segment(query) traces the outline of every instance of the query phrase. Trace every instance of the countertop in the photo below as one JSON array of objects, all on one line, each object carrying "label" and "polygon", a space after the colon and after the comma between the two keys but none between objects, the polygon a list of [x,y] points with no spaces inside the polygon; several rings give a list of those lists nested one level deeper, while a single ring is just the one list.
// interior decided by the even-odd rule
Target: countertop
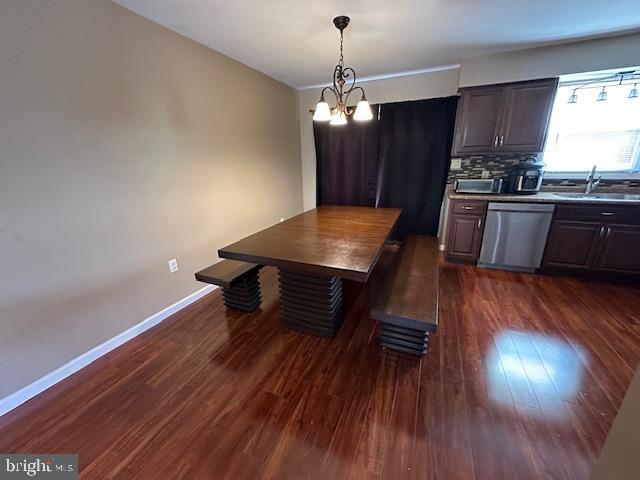
[{"label": "countertop", "polygon": [[[452,190],[448,190],[448,195],[450,199],[457,200],[473,200],[503,202],[538,203],[548,203],[595,204],[604,204],[609,205],[613,204],[626,205],[636,205],[640,206],[640,200],[634,199],[621,199],[599,198],[592,197],[590,198],[570,198],[559,196],[549,191],[542,191],[538,193],[526,195],[512,194],[493,194],[457,193]],[[557,191],[559,195],[566,192]],[[604,191],[597,193],[608,193]]]}]

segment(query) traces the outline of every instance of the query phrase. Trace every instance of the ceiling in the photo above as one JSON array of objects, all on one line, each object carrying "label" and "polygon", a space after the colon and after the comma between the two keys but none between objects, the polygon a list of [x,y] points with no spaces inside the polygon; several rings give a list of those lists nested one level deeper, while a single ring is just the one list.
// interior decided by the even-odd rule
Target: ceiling
[{"label": "ceiling", "polygon": [[280,0],[114,0],[119,4],[166,27],[297,88],[329,82],[338,54],[338,32],[332,24],[332,17],[342,14],[349,15],[352,20],[345,33],[345,64],[355,68],[360,77],[405,72],[458,63],[463,59],[486,54],[640,29],[640,5],[637,0],[535,0],[328,0],[322,1]]}]

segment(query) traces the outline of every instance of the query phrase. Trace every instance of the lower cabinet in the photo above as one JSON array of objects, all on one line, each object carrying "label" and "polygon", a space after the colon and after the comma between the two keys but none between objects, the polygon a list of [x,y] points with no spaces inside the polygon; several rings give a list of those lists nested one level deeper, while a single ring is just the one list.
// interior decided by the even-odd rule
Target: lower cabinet
[{"label": "lower cabinet", "polygon": [[[640,274],[640,223],[637,216],[637,210],[630,210],[605,208],[599,211],[592,206],[582,207],[574,205],[570,207],[558,207],[549,234],[543,262],[543,269],[634,274]],[[630,223],[611,223],[605,220],[613,216]]]},{"label": "lower cabinet", "polygon": [[446,259],[450,261],[455,261],[469,263],[476,263],[480,250],[484,225],[484,217],[486,209],[486,202],[468,201],[453,201],[450,210],[447,233],[447,242]]},{"label": "lower cabinet", "polygon": [[640,226],[620,225],[607,225],[603,235],[603,241],[594,265],[597,270],[618,273],[640,273]]},{"label": "lower cabinet", "polygon": [[550,229],[543,263],[543,267],[551,267],[580,270],[586,270],[591,268],[599,246],[602,227],[600,223],[577,222],[567,221],[553,221]]},{"label": "lower cabinet", "polygon": [[[565,271],[600,273],[640,274],[640,206],[618,205],[570,204],[557,204],[548,237],[541,268],[543,271],[560,270]],[[446,238],[445,260],[476,264],[481,248],[486,213],[488,201],[467,201],[458,199],[451,200]]]}]

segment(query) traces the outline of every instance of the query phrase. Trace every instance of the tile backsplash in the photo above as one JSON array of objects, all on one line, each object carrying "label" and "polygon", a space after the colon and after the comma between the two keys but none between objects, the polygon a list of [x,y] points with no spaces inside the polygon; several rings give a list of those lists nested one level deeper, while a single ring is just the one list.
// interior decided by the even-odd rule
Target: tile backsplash
[{"label": "tile backsplash", "polygon": [[488,178],[503,179],[505,184],[508,177],[508,173],[512,166],[517,164],[524,160],[525,157],[517,156],[481,155],[476,156],[470,156],[458,157],[461,161],[461,169],[450,170],[447,183],[452,184],[456,179],[482,178],[483,171],[489,171]]},{"label": "tile backsplash", "polygon": [[[507,183],[508,173],[512,166],[522,162],[526,159],[530,159],[531,155],[520,156],[520,155],[511,156],[499,155],[474,155],[470,156],[454,157],[461,160],[461,169],[451,169],[448,176],[447,183],[452,185],[456,179],[478,178],[482,178],[483,171],[488,171],[488,178],[503,178],[505,187]],[[557,186],[559,187],[582,186],[586,184],[586,180],[572,179],[565,179],[555,178],[551,179],[543,178],[543,186]],[[608,186],[636,188],[640,186],[640,182],[636,180],[601,180],[600,186]]]}]

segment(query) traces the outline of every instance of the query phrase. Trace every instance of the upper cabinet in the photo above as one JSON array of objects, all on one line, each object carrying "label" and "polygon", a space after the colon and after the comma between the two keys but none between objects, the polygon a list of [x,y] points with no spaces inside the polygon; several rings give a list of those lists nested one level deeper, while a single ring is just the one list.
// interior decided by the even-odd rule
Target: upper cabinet
[{"label": "upper cabinet", "polygon": [[543,150],[552,107],[558,82],[557,78],[461,89],[461,98],[458,110],[452,155],[514,153],[539,153]]},{"label": "upper cabinet", "polygon": [[484,153],[497,148],[499,132],[504,100],[504,87],[479,87],[462,90],[456,121],[455,136],[453,150],[453,154],[470,153]]}]

